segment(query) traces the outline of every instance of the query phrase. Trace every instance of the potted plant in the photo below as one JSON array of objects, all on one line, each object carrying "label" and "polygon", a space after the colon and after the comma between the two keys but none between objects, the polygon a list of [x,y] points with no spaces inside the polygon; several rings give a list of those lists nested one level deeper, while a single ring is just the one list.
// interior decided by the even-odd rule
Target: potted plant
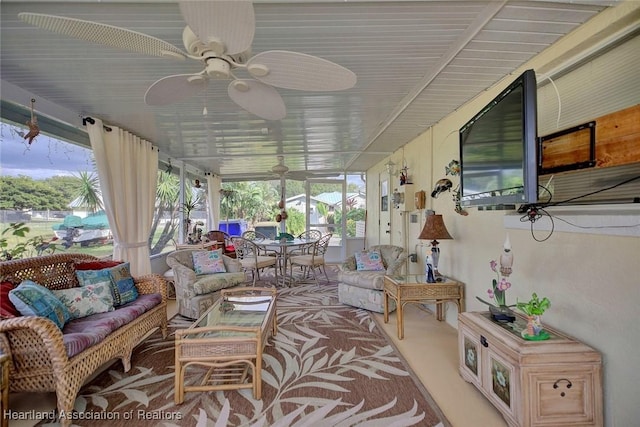
[{"label": "potted plant", "polygon": [[546,296],[540,299],[534,291],[530,300],[526,302],[517,301],[516,308],[524,313],[527,317],[527,325],[526,334],[530,337],[539,336],[543,331],[543,329],[540,321],[540,317],[551,305],[550,301]]}]

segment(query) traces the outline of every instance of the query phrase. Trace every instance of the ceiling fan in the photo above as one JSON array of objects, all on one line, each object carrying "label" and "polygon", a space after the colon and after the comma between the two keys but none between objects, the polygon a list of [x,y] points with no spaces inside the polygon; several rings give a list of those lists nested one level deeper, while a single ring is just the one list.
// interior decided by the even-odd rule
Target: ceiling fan
[{"label": "ceiling fan", "polygon": [[[325,59],[297,52],[279,50],[265,51],[252,56],[250,52],[255,30],[255,16],[252,2],[243,0],[227,1],[180,1],[179,5],[182,16],[187,25],[183,31],[183,42],[186,52],[163,40],[138,32],[110,25],[67,17],[25,12],[18,15],[21,20],[38,27],[80,39],[148,55],[184,60],[188,58],[202,62],[205,69],[198,73],[173,75],[162,78],[151,85],[144,96],[146,104],[154,106],[170,105],[196,95],[206,89],[209,79],[231,79],[228,89],[228,96],[242,108],[266,120],[280,120],[286,116],[286,109],[282,98],[274,87],[297,90],[316,91],[337,91],[352,88],[356,82],[356,75],[346,68]],[[245,70],[251,78],[239,78],[233,73],[237,70]]]},{"label": "ceiling fan", "polygon": [[283,178],[295,180],[305,180],[311,178],[332,177],[336,177],[341,174],[338,172],[327,172],[329,171],[316,172],[309,170],[291,171],[288,166],[284,164],[284,156],[281,155],[277,156],[278,163],[270,168],[270,172],[255,175],[243,173],[242,178],[264,178],[269,175],[275,178],[283,179]]}]

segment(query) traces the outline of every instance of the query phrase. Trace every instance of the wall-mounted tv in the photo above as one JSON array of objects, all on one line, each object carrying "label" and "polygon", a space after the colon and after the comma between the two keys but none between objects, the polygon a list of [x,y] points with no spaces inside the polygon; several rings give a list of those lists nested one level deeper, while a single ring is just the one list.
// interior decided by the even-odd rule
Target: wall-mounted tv
[{"label": "wall-mounted tv", "polygon": [[527,70],[459,130],[461,174],[460,194],[462,206],[486,206],[536,203],[538,198],[537,170],[538,166],[537,131],[537,114],[536,79],[534,70]]}]

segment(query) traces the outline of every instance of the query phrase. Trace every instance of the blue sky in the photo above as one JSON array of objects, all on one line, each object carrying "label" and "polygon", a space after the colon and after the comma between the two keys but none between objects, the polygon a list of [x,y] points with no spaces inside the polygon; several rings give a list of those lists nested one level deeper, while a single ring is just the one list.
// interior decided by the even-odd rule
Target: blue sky
[{"label": "blue sky", "polygon": [[43,134],[39,135],[30,146],[16,132],[17,128],[1,122],[0,142],[0,175],[16,176],[21,175],[29,176],[37,180],[59,175],[77,175],[81,171],[93,171],[91,159],[91,151],[75,145],[61,141]]}]

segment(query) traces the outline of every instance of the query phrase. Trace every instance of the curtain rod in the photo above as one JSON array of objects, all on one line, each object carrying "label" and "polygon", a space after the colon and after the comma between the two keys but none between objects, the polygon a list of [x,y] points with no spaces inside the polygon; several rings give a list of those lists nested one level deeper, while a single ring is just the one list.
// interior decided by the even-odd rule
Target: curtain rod
[{"label": "curtain rod", "polygon": [[[95,125],[95,121],[93,118],[89,117],[83,117],[82,120],[83,125],[86,126],[87,122],[93,125],[94,123]],[[112,130],[113,129],[105,125],[103,125],[103,129],[108,132],[111,132]]]}]

